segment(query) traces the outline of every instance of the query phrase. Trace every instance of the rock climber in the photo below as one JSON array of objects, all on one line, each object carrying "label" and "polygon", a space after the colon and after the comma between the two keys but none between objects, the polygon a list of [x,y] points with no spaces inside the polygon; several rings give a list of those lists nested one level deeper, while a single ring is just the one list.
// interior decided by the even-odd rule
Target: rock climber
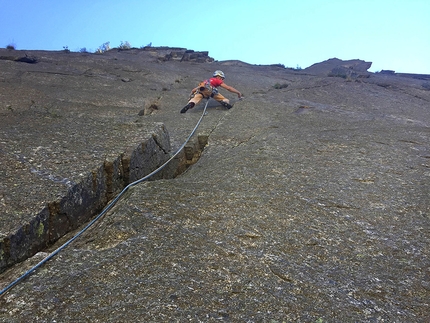
[{"label": "rock climber", "polygon": [[218,70],[213,73],[213,77],[200,83],[198,86],[191,91],[190,98],[187,105],[181,109],[180,113],[184,113],[188,110],[192,108],[200,102],[204,98],[208,99],[212,98],[228,109],[232,108],[232,106],[229,101],[229,100],[219,93],[217,88],[221,87],[229,91],[238,95],[239,99],[243,97],[241,92],[230,86],[224,83],[225,76],[223,72]]}]

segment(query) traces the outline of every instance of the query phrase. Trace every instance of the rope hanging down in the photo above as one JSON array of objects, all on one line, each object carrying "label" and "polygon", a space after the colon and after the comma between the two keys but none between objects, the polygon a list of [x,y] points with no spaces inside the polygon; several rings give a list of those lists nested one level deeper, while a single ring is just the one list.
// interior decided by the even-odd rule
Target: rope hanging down
[{"label": "rope hanging down", "polygon": [[174,155],[173,155],[162,165],[151,173],[140,179],[127,185],[116,197],[116,198],[106,206],[100,214],[96,217],[87,225],[73,237],[42,260],[37,264],[11,283],[6,287],[0,291],[0,296],[5,293],[20,282],[29,275],[63,250],[80,236],[96,222],[104,215],[115,205],[128,189],[146,180],[160,171],[179,154],[194,134],[201,122],[206,113],[207,106],[210,99],[208,99],[204,108],[201,116],[193,130],[187,138],[185,142],[179,148]]}]

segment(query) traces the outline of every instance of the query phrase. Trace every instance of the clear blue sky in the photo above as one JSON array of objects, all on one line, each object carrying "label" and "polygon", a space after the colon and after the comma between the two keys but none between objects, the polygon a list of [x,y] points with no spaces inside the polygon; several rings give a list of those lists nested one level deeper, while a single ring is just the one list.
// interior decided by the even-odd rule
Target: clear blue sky
[{"label": "clear blue sky", "polygon": [[150,43],[154,46],[182,47],[199,51],[209,51],[209,55],[217,60],[237,59],[252,64],[283,64],[288,67],[305,67],[334,57],[345,60],[360,59],[373,62],[370,71],[393,70],[397,72],[430,74],[430,0],[234,0],[205,1],[187,0],[48,0],[0,0],[0,48],[12,44],[19,50],[62,50],[65,45],[72,51],[79,51],[82,47],[92,52],[108,40],[111,47],[118,47],[122,41],[127,41],[134,47],[142,47]]}]

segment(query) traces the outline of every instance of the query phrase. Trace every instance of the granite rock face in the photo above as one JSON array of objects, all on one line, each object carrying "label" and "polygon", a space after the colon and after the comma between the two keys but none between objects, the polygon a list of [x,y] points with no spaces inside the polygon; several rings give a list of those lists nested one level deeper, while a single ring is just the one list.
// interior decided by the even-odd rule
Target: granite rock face
[{"label": "granite rock face", "polygon": [[[245,99],[239,102],[231,93],[220,90],[235,106],[227,111],[211,99],[198,130],[184,152],[162,175],[133,187],[100,221],[50,261],[0,297],[0,322],[74,322],[78,321],[107,322],[223,321],[232,322],[425,322],[429,320],[430,278],[429,218],[430,168],[430,94],[425,79],[391,73],[367,73],[366,63],[352,69],[369,76],[355,78],[329,74],[335,67],[351,63],[345,60],[298,71],[275,66],[256,66],[237,61],[205,62],[165,59],[146,50],[110,51],[101,55],[57,52],[14,52],[13,55],[36,57],[37,64],[0,58],[1,135],[1,204],[2,238],[23,229],[50,202],[71,193],[71,202],[79,196],[73,184],[84,183],[108,193],[106,201],[115,196],[114,182],[129,182],[151,170],[177,150],[187,138],[202,115],[204,103],[180,115],[191,88],[220,68],[226,75],[225,82],[243,92]],[[2,289],[59,245],[52,242],[33,257],[2,272],[0,279]],[[32,230],[47,235],[39,224],[50,216],[47,208]],[[110,170],[112,180],[93,180]],[[72,231],[59,239],[60,244],[74,235]],[[130,172],[119,171],[128,164]],[[2,58],[13,54],[0,52]]]},{"label": "granite rock face", "polygon": [[308,68],[304,69],[304,72],[319,75],[338,77],[349,79],[366,78],[370,76],[368,69],[371,67],[372,63],[357,59],[353,60],[344,61],[336,58],[332,58],[323,62],[314,64]]}]

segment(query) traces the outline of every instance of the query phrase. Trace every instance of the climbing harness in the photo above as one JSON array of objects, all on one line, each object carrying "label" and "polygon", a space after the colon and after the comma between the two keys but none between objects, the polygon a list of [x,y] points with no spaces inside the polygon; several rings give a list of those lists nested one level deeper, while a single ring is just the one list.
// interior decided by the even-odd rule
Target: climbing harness
[{"label": "climbing harness", "polygon": [[219,93],[217,88],[214,87],[210,84],[210,80],[209,79],[200,83],[196,92],[196,94],[199,93],[205,98],[211,97],[212,98],[217,94]]},{"label": "climbing harness", "polygon": [[101,213],[97,215],[94,219],[79,232],[69,240],[46,257],[37,264],[11,283],[6,287],[0,291],[0,296],[5,293],[20,282],[29,275],[44,264],[55,256],[73,242],[95,223],[113,207],[120,199],[128,189],[146,180],[160,171],[179,154],[194,134],[201,122],[206,113],[207,106],[210,98],[208,98],[202,114],[196,125],[190,134],[185,141],[176,152],[176,153],[169,158],[165,163],[155,170],[149,174],[144,177],[129,184],[118,194],[114,200],[105,207]]}]

